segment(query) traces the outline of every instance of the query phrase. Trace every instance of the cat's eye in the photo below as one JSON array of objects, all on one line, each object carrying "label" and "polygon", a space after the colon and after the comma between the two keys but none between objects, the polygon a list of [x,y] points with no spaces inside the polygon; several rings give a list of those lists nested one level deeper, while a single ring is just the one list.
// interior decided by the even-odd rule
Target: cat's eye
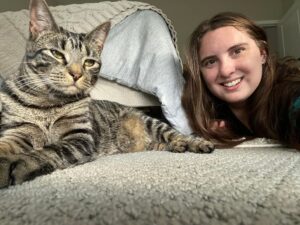
[{"label": "cat's eye", "polygon": [[91,59],[88,59],[84,61],[84,66],[86,67],[90,67],[94,66],[97,62],[96,61]]},{"label": "cat's eye", "polygon": [[53,56],[57,59],[61,60],[64,59],[64,54],[54,49],[51,49],[50,51]]}]

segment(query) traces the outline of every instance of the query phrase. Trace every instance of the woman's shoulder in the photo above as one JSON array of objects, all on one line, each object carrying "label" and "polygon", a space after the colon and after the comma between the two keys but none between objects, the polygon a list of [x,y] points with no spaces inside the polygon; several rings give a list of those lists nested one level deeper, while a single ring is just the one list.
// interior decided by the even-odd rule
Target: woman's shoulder
[{"label": "woman's shoulder", "polygon": [[294,102],[298,102],[300,95],[300,60],[292,57],[285,57],[277,61],[275,71],[276,76],[275,77],[274,84],[271,91],[270,99],[269,103],[271,108],[277,112],[277,111],[287,115],[287,113],[290,109]]},{"label": "woman's shoulder", "polygon": [[285,96],[289,96],[289,98],[294,98],[300,96],[300,60],[293,57],[284,57],[283,59],[277,60],[275,68],[275,75],[274,84],[272,89],[273,95],[276,95],[276,97],[285,99],[286,100]]},{"label": "woman's shoulder", "polygon": [[277,76],[278,79],[279,77],[279,81],[283,79],[284,80],[288,79],[291,77],[297,77],[300,81],[300,58],[291,57],[287,56],[277,60],[276,65],[275,72]]}]

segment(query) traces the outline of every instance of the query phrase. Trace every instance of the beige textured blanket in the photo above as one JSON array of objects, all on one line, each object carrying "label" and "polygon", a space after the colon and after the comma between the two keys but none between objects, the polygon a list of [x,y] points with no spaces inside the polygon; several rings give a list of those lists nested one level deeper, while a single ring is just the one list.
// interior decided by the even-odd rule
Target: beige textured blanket
[{"label": "beige textured blanket", "polygon": [[[56,22],[67,29],[78,32],[88,32],[98,25],[106,21],[110,20],[113,26],[117,24],[125,18],[138,10],[150,9],[162,15],[168,25],[173,38],[175,47],[177,48],[176,43],[176,33],[171,23],[161,10],[153,6],[146,3],[131,1],[115,1],[117,2],[103,1],[105,2],[67,5],[69,7],[62,6],[50,7],[52,13],[54,14]],[[15,12],[8,12],[0,13],[0,50],[1,48],[0,55],[1,61],[0,66],[0,70],[3,76],[13,73],[17,70],[16,64],[17,66],[24,54],[25,43],[28,36],[28,9]]]}]

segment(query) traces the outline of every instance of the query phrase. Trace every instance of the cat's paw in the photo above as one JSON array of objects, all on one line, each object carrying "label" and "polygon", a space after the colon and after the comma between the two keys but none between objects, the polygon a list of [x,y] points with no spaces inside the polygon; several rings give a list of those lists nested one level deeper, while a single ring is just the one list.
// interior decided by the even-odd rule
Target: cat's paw
[{"label": "cat's paw", "polygon": [[215,147],[213,143],[203,138],[197,137],[196,137],[192,139],[191,140],[188,145],[188,151],[198,153],[210,153],[214,151]]},{"label": "cat's paw", "polygon": [[8,159],[4,157],[0,157],[0,188],[4,188],[8,186],[9,186],[10,182],[10,160],[8,160]]},{"label": "cat's paw", "polygon": [[171,150],[173,152],[185,152],[204,153],[210,153],[214,151],[214,144],[211,142],[199,137],[196,137],[192,138],[179,138],[171,142],[171,146],[170,144]]},{"label": "cat's paw", "polygon": [[11,185],[20,184],[24,182],[25,181],[31,180],[40,175],[50,172],[51,168],[46,168],[44,164],[43,166],[39,165],[38,161],[31,157],[24,155],[7,155],[3,156],[0,156],[0,188],[3,188],[7,187]]}]

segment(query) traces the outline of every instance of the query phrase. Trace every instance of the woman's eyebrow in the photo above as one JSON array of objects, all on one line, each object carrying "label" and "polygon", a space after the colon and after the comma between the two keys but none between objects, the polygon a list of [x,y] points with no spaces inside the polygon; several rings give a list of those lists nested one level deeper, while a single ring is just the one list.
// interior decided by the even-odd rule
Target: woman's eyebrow
[{"label": "woman's eyebrow", "polygon": [[200,64],[203,65],[205,61],[209,60],[210,59],[216,58],[216,55],[211,55],[209,56],[208,56],[202,59],[200,59]]},{"label": "woman's eyebrow", "polygon": [[[243,42],[236,44],[230,47],[229,47],[227,51],[232,51],[232,50],[237,48],[239,47],[246,46],[250,45],[246,42]],[[215,55],[209,55],[207,56],[202,59],[200,59],[200,63],[202,63],[207,60],[213,58],[217,56]]]},{"label": "woman's eyebrow", "polygon": [[232,46],[227,50],[230,51],[239,47],[243,47],[244,45],[244,47],[250,45],[248,43],[244,42],[240,43],[239,43]]}]

